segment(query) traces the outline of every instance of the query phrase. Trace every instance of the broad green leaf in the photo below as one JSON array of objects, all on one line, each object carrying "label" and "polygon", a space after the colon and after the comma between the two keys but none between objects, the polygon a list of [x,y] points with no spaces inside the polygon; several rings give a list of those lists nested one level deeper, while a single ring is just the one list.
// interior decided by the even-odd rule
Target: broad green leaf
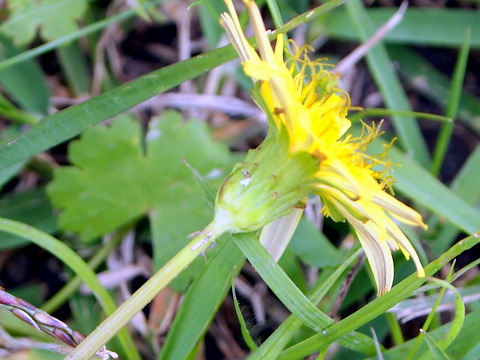
[{"label": "broad green leaf", "polygon": [[[187,234],[202,227],[209,219],[210,211],[203,202],[201,194],[197,190],[190,173],[181,160],[183,156],[205,175],[228,162],[228,153],[225,146],[211,142],[206,124],[193,120],[183,124],[180,114],[166,111],[162,117],[151,121],[146,140],[146,155],[142,149],[143,137],[138,123],[125,116],[114,121],[110,127],[100,126],[87,130],[80,140],[72,142],[69,148],[69,157],[73,166],[66,166],[56,170],[53,181],[49,185],[47,191],[54,204],[62,210],[59,216],[59,226],[63,229],[79,233],[84,241],[89,241],[139,217],[150,213],[154,236],[154,248],[159,240],[175,243],[168,248],[162,248],[162,260],[169,258],[183,245],[175,241],[180,238],[186,239]],[[155,258],[157,267],[161,261]]]},{"label": "broad green leaf", "polygon": [[39,152],[43,151],[80,133],[90,126],[110,118],[146,100],[151,97],[180,84],[185,81],[201,74],[225,62],[234,58],[234,49],[230,46],[160,69],[150,73],[112,90],[44,118],[40,122],[11,142],[0,147],[0,168],[7,167],[25,159]]},{"label": "broad green leaf", "polygon": [[[164,114],[161,118],[150,123],[150,127],[147,137],[147,154],[151,164],[149,173],[144,175],[155,180],[150,184],[143,187],[149,200],[153,205],[149,212],[153,238],[154,262],[154,268],[158,269],[179,252],[189,242],[188,235],[203,228],[211,220],[213,212],[194,180],[190,171],[181,160],[183,158],[201,174],[206,177],[213,173],[216,180],[223,180],[230,168],[229,152],[226,145],[212,142],[207,125],[201,121],[191,120],[184,125],[179,113],[171,111]],[[205,264],[205,259],[199,257],[189,268],[185,273],[180,275],[175,281],[178,290],[183,290],[191,280],[192,275],[196,275]]]},{"label": "broad green leaf", "polygon": [[[233,282],[233,280],[241,269],[245,259],[242,253],[233,241],[219,238],[219,249],[213,256],[208,258],[208,263],[203,268],[188,289],[163,345],[159,360],[192,358],[200,340],[208,329],[208,327],[222,303]],[[203,195],[212,207],[215,199],[215,190],[190,164],[186,163]]]},{"label": "broad green leaf", "polygon": [[[56,39],[30,49],[23,52],[6,60],[0,62],[0,69],[5,69],[13,65],[32,59],[58,47],[69,43],[70,42],[102,30],[112,24],[123,21],[138,14],[138,10],[134,8],[119,13],[117,14],[87,25],[72,33],[66,34]],[[142,5],[144,10],[150,9],[164,0],[151,0]]]},{"label": "broad green leaf", "polygon": [[0,26],[0,31],[9,35],[16,40],[17,44],[29,44],[33,39],[38,29],[44,39],[49,40],[58,38],[66,34],[74,32],[78,27],[76,23],[83,15],[87,8],[87,0],[17,0],[7,2],[10,12],[9,19]]}]

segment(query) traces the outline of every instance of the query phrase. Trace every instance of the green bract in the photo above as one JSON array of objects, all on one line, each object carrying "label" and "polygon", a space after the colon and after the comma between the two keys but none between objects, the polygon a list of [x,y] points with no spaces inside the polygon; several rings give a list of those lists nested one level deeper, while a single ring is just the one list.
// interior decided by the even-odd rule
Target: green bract
[{"label": "green bract", "polygon": [[218,192],[215,204],[215,224],[233,232],[245,232],[257,230],[274,220],[291,212],[311,191],[310,185],[313,181],[313,176],[318,168],[318,160],[306,152],[289,153],[288,134],[283,131],[270,133],[261,145],[256,150],[250,150],[244,162],[237,164]]}]

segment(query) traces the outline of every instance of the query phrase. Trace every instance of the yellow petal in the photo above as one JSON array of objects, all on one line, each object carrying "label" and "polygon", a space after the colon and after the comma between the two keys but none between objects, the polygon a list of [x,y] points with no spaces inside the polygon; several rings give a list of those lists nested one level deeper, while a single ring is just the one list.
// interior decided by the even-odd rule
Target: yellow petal
[{"label": "yellow petal", "polygon": [[234,46],[242,61],[253,60],[259,60],[259,56],[248,42],[244,34],[242,29],[237,15],[231,0],[225,0],[228,9],[230,14],[226,13],[221,13],[220,24],[223,26],[230,38],[233,46]]},{"label": "yellow petal", "polygon": [[376,226],[371,222],[363,223],[345,213],[345,216],[352,225],[356,232],[367,257],[370,266],[378,289],[377,296],[379,296],[389,291],[392,287],[394,275],[394,268],[393,261],[390,249],[386,241],[379,241]]}]

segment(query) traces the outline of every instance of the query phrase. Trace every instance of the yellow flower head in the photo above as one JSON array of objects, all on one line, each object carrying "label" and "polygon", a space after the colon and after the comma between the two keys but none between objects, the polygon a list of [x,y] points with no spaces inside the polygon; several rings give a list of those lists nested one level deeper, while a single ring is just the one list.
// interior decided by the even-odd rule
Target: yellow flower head
[{"label": "yellow flower head", "polygon": [[[366,147],[378,134],[378,128],[365,126],[365,133],[357,139],[346,133],[352,124],[346,117],[350,102],[348,94],[337,87],[337,77],[318,61],[308,59],[308,48],[296,48],[295,54],[284,53],[285,44],[282,35],[277,35],[275,49],[271,46],[258,8],[252,0],[244,0],[249,12],[258,46],[258,54],[246,40],[231,0],[226,0],[229,13],[221,14],[221,22],[241,58],[244,71],[255,81],[254,98],[267,114],[269,121],[269,131],[263,144],[248,155],[245,163],[237,165],[217,195],[216,218],[218,222],[225,222],[236,231],[247,231],[258,228],[275,219],[292,211],[307,194],[312,193],[319,195],[324,205],[323,213],[336,221],[348,221],[354,228],[367,256],[380,294],[387,292],[393,284],[393,264],[391,250],[401,250],[408,259],[410,255],[416,264],[418,276],[424,276],[424,270],[414,249],[392,218],[407,224],[427,228],[419,214],[384,191],[391,181],[373,168],[376,164],[388,164],[388,160],[367,156],[364,151]],[[246,208],[252,211],[252,217],[244,216]]]}]

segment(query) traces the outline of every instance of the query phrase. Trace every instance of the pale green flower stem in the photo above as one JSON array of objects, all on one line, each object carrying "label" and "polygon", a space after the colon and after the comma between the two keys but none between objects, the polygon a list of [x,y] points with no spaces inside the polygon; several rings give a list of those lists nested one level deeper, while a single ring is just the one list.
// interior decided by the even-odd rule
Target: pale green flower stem
[{"label": "pale green flower stem", "polygon": [[117,333],[117,331],[125,325],[139,312],[164,288],[191,263],[199,255],[204,253],[222,233],[212,223],[201,232],[195,236],[193,240],[157,272],[110,316],[106,319],[64,359],[86,360],[90,358]]}]

